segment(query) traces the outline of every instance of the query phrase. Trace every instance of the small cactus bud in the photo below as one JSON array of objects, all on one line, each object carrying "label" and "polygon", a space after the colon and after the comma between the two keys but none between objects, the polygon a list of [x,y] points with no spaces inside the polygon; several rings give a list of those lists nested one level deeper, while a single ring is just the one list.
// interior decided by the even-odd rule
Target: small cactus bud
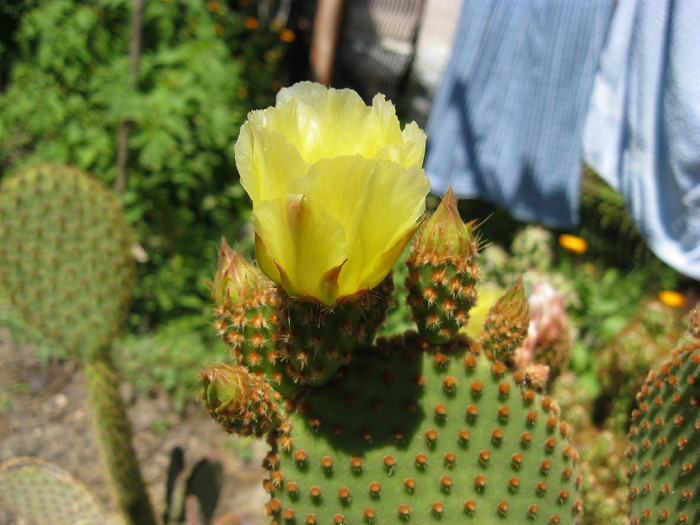
[{"label": "small cactus bud", "polygon": [[218,412],[237,400],[239,396],[245,396],[244,390],[246,386],[244,378],[245,371],[241,367],[237,367],[222,364],[203,370],[198,377],[202,386],[202,390],[200,396],[205,402],[210,410]]},{"label": "small cactus bud", "polygon": [[475,261],[478,247],[474,234],[474,223],[463,223],[457,209],[454,194],[451,189],[445,194],[442,202],[431,218],[418,232],[406,263],[410,272],[406,282],[409,291],[408,300],[420,333],[425,340],[437,344],[445,344],[454,338],[460,328],[465,325],[469,318],[469,311],[476,301],[476,284],[479,279],[479,271]]},{"label": "small cactus bud", "polygon": [[212,287],[212,296],[217,306],[229,309],[244,302],[260,299],[267,287],[262,274],[257,268],[229,246],[223,238],[218,254],[218,267]]},{"label": "small cactus bud", "polygon": [[201,386],[200,397],[209,409],[211,416],[229,432],[247,436],[261,436],[280,427],[282,420],[278,404],[279,396],[262,375],[251,374],[245,367],[218,364],[202,371],[198,376]]},{"label": "small cactus bud", "polygon": [[459,268],[460,264],[464,264],[472,257],[476,255],[477,245],[473,232],[474,222],[463,223],[460,216],[453,190],[450,188],[444,196],[442,201],[432,216],[416,235],[412,257],[416,259],[417,264],[429,264],[436,266],[449,261]]},{"label": "small cactus bud", "polygon": [[512,360],[514,351],[521,345],[528,332],[529,322],[529,307],[523,284],[522,277],[498,300],[488,313],[484,322],[484,332],[481,338],[482,343],[487,352],[491,353],[494,358],[506,362]]}]

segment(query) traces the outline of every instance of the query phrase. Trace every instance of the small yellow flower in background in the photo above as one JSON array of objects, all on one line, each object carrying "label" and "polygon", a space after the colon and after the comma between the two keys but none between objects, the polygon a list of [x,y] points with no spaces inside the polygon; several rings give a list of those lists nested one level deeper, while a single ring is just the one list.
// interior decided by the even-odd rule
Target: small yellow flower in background
[{"label": "small yellow flower in background", "polygon": [[563,234],[559,236],[559,244],[565,249],[576,254],[581,254],[585,253],[588,249],[588,244],[586,240],[580,237],[568,234]]},{"label": "small yellow flower in background", "polygon": [[674,291],[668,290],[664,290],[659,292],[658,296],[659,300],[668,306],[679,308],[685,306],[685,297],[681,293]]},{"label": "small yellow flower in background", "polygon": [[430,185],[422,168],[426,135],[414,122],[401,129],[393,105],[378,94],[368,107],[354,91],[329,89],[319,84],[303,82],[279,91],[275,107],[250,112],[234,149],[241,182],[253,202],[252,219],[256,234],[256,258],[261,269],[270,279],[279,284],[293,297],[316,300],[330,306],[375,287],[385,278],[418,227]]}]

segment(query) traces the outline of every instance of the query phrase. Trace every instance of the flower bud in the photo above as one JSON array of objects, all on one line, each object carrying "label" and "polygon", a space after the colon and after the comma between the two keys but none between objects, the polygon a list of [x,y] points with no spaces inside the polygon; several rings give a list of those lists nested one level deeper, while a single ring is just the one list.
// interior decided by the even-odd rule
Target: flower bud
[{"label": "flower bud", "polygon": [[236,305],[250,301],[255,301],[261,299],[267,286],[261,272],[241,255],[234,250],[222,238],[222,243],[218,253],[218,267],[212,287],[212,297],[218,307],[224,307],[228,309]]},{"label": "flower bud", "polygon": [[202,387],[200,396],[206,403],[208,408],[212,411],[218,412],[239,402],[246,396],[245,390],[247,386],[246,376],[246,371],[241,367],[235,367],[223,364],[204,369],[198,376]]},{"label": "flower bud", "polygon": [[498,300],[488,313],[484,322],[484,331],[481,340],[486,351],[492,354],[494,358],[503,361],[511,361],[515,350],[520,346],[527,335],[528,331],[530,315],[529,306],[522,279],[520,277],[517,282]]},{"label": "flower bud", "polygon": [[412,256],[417,264],[430,264],[435,266],[448,262],[454,264],[458,270],[465,271],[461,266],[477,254],[477,245],[473,231],[475,222],[463,223],[457,208],[457,202],[451,187],[445,194],[441,203],[432,216],[419,231],[416,236]]},{"label": "flower bud", "polygon": [[245,436],[260,436],[279,428],[282,420],[281,409],[278,404],[280,397],[266,380],[262,374],[252,374],[244,366],[233,366],[225,364],[218,364],[202,371],[198,377],[201,387],[200,396],[209,410],[211,416],[229,432]]},{"label": "flower bud", "polygon": [[473,233],[473,223],[463,224],[457,208],[454,193],[450,188],[432,217],[423,226],[417,234],[406,262],[409,272],[406,282],[409,293],[407,300],[421,337],[434,344],[444,344],[452,340],[469,319],[469,312],[477,299],[476,284],[479,279],[479,270],[476,263],[477,245]]}]

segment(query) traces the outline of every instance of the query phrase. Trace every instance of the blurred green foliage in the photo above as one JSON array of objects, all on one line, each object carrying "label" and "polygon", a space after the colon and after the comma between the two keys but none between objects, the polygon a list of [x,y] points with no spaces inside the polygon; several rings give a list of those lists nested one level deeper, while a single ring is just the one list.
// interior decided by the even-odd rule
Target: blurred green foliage
[{"label": "blurred green foliage", "polygon": [[[10,77],[0,96],[0,174],[4,176],[20,166],[40,162],[70,164],[90,172],[107,185],[113,185],[117,174],[116,158],[118,129],[127,121],[130,127],[126,188],[122,196],[129,220],[138,232],[140,245],[148,260],[139,266],[140,276],[130,325],[146,329],[184,314],[201,313],[209,310],[206,280],[210,278],[221,234],[249,249],[245,227],[249,212],[248,200],[238,182],[232,149],[247,111],[271,104],[279,84],[275,75],[290,38],[281,38],[281,28],[221,2],[145,1],[142,31],[142,43],[137,80],[132,83],[129,73],[129,49],[133,1],[129,0],[102,0],[97,2],[25,0],[12,9],[12,37],[4,36],[0,45],[0,54]],[[6,1],[0,7],[9,13]]]},{"label": "blurred green foliage", "polygon": [[170,397],[177,411],[183,410],[186,403],[197,397],[197,371],[213,362],[228,360],[229,350],[212,332],[209,337],[201,333],[202,324],[200,316],[184,316],[163,324],[149,334],[128,336],[118,344],[117,351],[121,357],[120,365],[126,379],[138,389],[147,392],[166,392]]}]

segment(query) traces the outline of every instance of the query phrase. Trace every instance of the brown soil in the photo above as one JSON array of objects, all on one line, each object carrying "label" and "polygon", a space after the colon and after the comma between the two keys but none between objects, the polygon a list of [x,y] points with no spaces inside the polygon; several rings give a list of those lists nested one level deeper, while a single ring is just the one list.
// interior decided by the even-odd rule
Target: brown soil
[{"label": "brown soil", "polygon": [[[32,456],[57,464],[90,487],[106,508],[114,509],[108,495],[108,488],[94,441],[90,413],[85,401],[82,372],[73,362],[41,365],[30,345],[15,344],[8,330],[0,330],[0,462],[13,457]],[[267,496],[262,487],[263,471],[260,465],[265,452],[265,443],[236,440],[218,428],[201,407],[193,402],[182,414],[175,413],[166,394],[143,394],[124,384],[123,389],[135,435],[135,445],[152,500],[159,516],[164,512],[165,482],[171,449],[178,446],[184,448],[186,461],[190,466],[203,458],[221,461],[225,478],[216,516],[231,513],[236,516],[230,522],[238,525],[257,525],[265,523],[263,509]],[[27,525],[24,521],[12,515],[0,505],[0,525]]]}]

